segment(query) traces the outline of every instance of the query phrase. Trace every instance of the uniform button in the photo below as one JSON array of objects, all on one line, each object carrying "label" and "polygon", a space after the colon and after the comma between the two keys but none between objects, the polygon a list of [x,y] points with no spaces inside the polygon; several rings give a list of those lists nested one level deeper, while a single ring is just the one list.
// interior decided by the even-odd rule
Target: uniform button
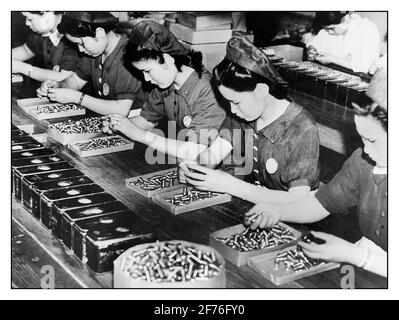
[{"label": "uniform button", "polygon": [[99,65],[99,69],[102,70],[102,65]]},{"label": "uniform button", "polygon": [[387,196],[387,192],[386,191],[384,195],[385,195],[386,198]]},{"label": "uniform button", "polygon": [[259,171],[256,169],[254,169],[254,172],[257,174],[259,174]]},{"label": "uniform button", "polygon": [[255,157],[253,158],[255,162],[258,162],[258,159]]},{"label": "uniform button", "polygon": [[376,235],[379,236],[380,235],[380,231],[378,230],[376,230]]},{"label": "uniform button", "polygon": [[382,211],[381,214],[382,217],[385,217],[385,211]]},{"label": "uniform button", "polygon": [[102,94],[100,90],[98,92],[99,96],[103,95]]},{"label": "uniform button", "polygon": [[258,151],[258,148],[255,146],[253,147],[255,151]]},{"label": "uniform button", "polygon": [[184,92],[186,96],[187,95],[190,93],[187,91]]},{"label": "uniform button", "polygon": [[102,82],[102,78],[100,76],[99,81],[100,85]]},{"label": "uniform button", "polygon": [[258,135],[254,133],[255,140],[256,139],[258,139]]}]

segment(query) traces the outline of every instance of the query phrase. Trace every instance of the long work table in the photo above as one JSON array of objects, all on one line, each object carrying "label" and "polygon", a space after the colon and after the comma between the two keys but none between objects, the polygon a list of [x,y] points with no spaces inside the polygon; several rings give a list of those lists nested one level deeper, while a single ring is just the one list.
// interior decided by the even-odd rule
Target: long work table
[{"label": "long work table", "polygon": [[[47,139],[46,146],[56,151],[78,169],[128,207],[143,219],[154,226],[159,240],[183,240],[208,245],[209,235],[214,231],[238,224],[242,221],[243,214],[253,206],[249,203],[235,198],[229,203],[206,208],[179,215],[173,215],[155,204],[151,200],[133,192],[125,186],[125,179],[167,168],[171,165],[148,164],[144,159],[146,147],[136,142],[133,150],[110,154],[85,158],[79,158],[67,148],[54,141]],[[54,269],[56,288],[112,288],[112,272],[97,274],[83,264],[74,256],[66,251],[61,243],[17,201],[12,198],[12,283],[15,288],[40,288],[43,284],[43,267],[50,266]],[[286,284],[278,287],[253,271],[248,266],[237,267],[226,261],[227,288],[342,288],[343,277],[347,274],[339,268]],[[17,106],[16,99],[34,97],[34,88],[26,84],[12,87],[12,121],[16,126],[33,125],[35,134],[45,133],[50,121],[37,121]],[[387,280],[361,269],[355,268],[355,288],[387,288]]]}]

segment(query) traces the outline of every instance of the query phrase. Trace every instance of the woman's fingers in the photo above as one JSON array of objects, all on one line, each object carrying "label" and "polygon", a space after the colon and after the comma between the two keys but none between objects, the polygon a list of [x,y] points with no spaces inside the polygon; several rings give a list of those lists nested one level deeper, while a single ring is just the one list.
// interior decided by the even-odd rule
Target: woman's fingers
[{"label": "woman's fingers", "polygon": [[189,164],[188,162],[188,168],[199,172],[204,174],[208,174],[213,172],[215,170],[201,166],[194,162],[190,162]]},{"label": "woman's fingers", "polygon": [[316,253],[320,252],[320,245],[319,245],[312,243],[311,244],[300,241],[299,243],[298,241],[298,245],[304,249],[305,249],[310,252]]},{"label": "woman's fingers", "polygon": [[303,247],[303,251],[306,256],[313,259],[320,259],[321,257],[321,255],[319,253],[310,251],[304,248]]},{"label": "woman's fingers", "polygon": [[201,174],[188,171],[186,173],[185,171],[185,176],[191,179],[199,181],[204,181],[206,177],[206,175]]},{"label": "woman's fingers", "polygon": [[256,230],[259,226],[259,223],[260,225],[262,219],[262,215],[259,215],[251,225],[250,227],[252,230]]},{"label": "woman's fingers", "polygon": [[329,234],[321,232],[311,231],[311,234],[316,237],[323,240],[328,241],[332,238],[331,237]]}]

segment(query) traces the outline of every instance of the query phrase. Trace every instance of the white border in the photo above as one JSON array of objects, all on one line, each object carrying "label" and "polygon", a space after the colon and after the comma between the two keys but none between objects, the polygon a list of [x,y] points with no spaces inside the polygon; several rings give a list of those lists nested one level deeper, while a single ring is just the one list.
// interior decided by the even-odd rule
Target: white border
[{"label": "white border", "polygon": [[[1,158],[2,177],[6,177],[1,187],[1,204],[4,209],[0,216],[1,254],[3,258],[0,267],[0,298],[5,299],[142,299],[172,299],[176,300],[193,299],[252,299],[257,300],[276,299],[398,299],[399,272],[397,270],[398,262],[398,222],[397,189],[398,173],[395,163],[398,147],[395,145],[398,125],[394,125],[397,118],[397,107],[392,98],[395,94],[398,83],[392,71],[390,75],[390,88],[394,88],[391,92],[389,116],[391,125],[389,129],[390,142],[389,157],[390,162],[389,175],[390,186],[389,193],[389,253],[390,267],[389,290],[356,290],[352,291],[332,290],[250,290],[246,289],[234,290],[167,290],[130,290],[126,291],[116,290],[53,290],[49,291],[31,290],[11,290],[10,267],[10,191],[9,180],[10,174],[9,155]],[[226,0],[220,1],[209,0],[195,1],[162,1],[158,0],[146,1],[119,1],[111,5],[109,1],[86,3],[86,10],[128,10],[147,11],[154,10],[165,11],[184,10],[188,11],[203,10],[211,11],[224,10],[234,11],[251,10],[285,10],[289,11],[340,10],[361,10],[366,11],[389,10],[389,31],[398,30],[399,15],[394,1],[382,0],[378,1],[358,1],[336,0],[325,5],[320,1],[310,1],[302,2],[287,0],[282,2],[260,1],[255,2]],[[11,44],[10,31],[10,10],[31,10],[82,10],[82,2],[78,0],[60,1],[56,6],[54,1],[44,0],[35,3],[25,0],[23,1],[2,3],[0,12],[1,16],[2,38],[4,42],[4,48],[1,52],[2,71],[1,76],[1,86],[3,90],[2,114],[3,122],[1,136],[9,138],[3,140],[3,144],[7,146],[9,142],[10,96],[10,79],[8,71],[10,67],[10,50],[6,49]],[[397,52],[397,36],[389,36],[390,70],[399,70],[394,56]]]}]

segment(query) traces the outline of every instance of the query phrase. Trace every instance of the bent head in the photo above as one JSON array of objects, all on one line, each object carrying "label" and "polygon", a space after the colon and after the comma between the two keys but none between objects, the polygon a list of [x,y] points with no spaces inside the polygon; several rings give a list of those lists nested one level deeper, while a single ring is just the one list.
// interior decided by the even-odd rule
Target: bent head
[{"label": "bent head", "polygon": [[345,34],[348,30],[350,25],[351,18],[350,14],[344,13],[337,11],[325,12],[316,12],[315,23],[318,27],[323,29],[331,35],[341,35]]},{"label": "bent head", "polygon": [[[152,84],[157,86],[162,89],[165,89],[171,86],[174,82],[176,78],[179,71],[176,66],[174,58],[170,55],[166,53],[162,54],[153,50],[142,50],[141,53],[137,52],[137,56],[130,56],[131,62],[134,67],[138,70],[142,72],[145,81],[151,82]],[[142,51],[147,51],[146,53]],[[140,53],[140,57],[138,56]]]},{"label": "bent head", "polygon": [[26,19],[26,24],[30,29],[36,33],[44,35],[50,32],[56,28],[59,21],[60,20],[56,18],[63,13],[57,13],[53,11],[26,11],[21,13]]},{"label": "bent head", "polygon": [[108,45],[108,34],[116,28],[118,21],[118,19],[106,12],[68,12],[63,17],[58,27],[59,32],[66,35],[67,39],[76,44],[81,52],[93,57],[97,57],[103,54]]},{"label": "bent head", "polygon": [[230,104],[231,112],[235,114],[246,121],[254,121],[260,118],[267,106],[267,102],[270,97],[278,99],[282,99],[286,98],[286,88],[279,85],[271,83],[265,78],[225,58],[221,63],[214,68],[214,78],[221,94]]},{"label": "bent head", "polygon": [[78,36],[74,36],[66,32],[67,39],[78,46],[79,51],[84,53],[89,56],[93,57],[97,57],[103,54],[108,44],[108,40],[105,31],[101,28],[97,28],[94,36],[84,36],[80,37]]},{"label": "bent head", "polygon": [[364,146],[364,151],[375,163],[377,167],[387,167],[387,149],[388,147],[387,142],[388,136],[387,132],[388,124],[388,118],[386,110],[367,97],[357,104],[354,104],[356,114],[354,119],[357,130],[362,139]]}]

